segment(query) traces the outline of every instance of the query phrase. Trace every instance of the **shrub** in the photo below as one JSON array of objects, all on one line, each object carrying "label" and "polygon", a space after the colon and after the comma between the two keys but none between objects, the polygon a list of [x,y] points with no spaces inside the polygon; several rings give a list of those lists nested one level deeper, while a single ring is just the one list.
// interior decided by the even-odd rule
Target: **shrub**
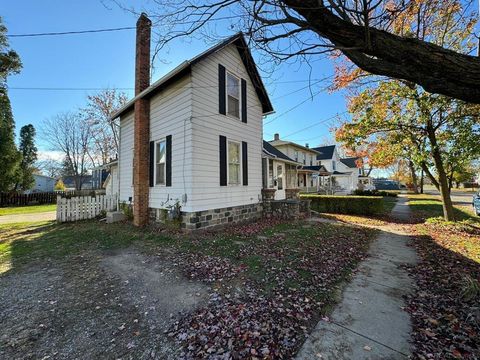
[{"label": "shrub", "polygon": [[360,190],[358,189],[354,191],[354,195],[363,196],[373,196],[392,197],[396,197],[398,196],[398,192],[385,191],[373,190]]},{"label": "shrub", "polygon": [[384,210],[383,198],[379,196],[339,196],[317,195],[301,195],[301,198],[311,200],[311,209],[323,213],[332,213],[356,215],[371,215],[382,214]]}]

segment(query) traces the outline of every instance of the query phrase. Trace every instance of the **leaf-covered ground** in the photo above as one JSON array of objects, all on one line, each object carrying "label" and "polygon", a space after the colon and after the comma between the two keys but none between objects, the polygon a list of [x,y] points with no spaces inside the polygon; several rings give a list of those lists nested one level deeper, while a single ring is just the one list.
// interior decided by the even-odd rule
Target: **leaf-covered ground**
[{"label": "leaf-covered ground", "polygon": [[[56,357],[121,357],[146,358],[159,356],[167,347],[174,358],[242,358],[291,359],[322,314],[328,313],[337,300],[341,286],[364,256],[376,232],[371,229],[362,229],[344,224],[330,224],[302,221],[288,223],[271,220],[263,220],[247,225],[227,228],[223,231],[188,234],[156,229],[138,229],[127,223],[111,225],[90,221],[71,224],[37,223],[0,226],[0,283],[2,302],[0,313],[5,325],[0,332],[0,357],[21,359],[24,353],[40,358],[47,356]],[[178,288],[201,289],[188,291],[194,310],[178,312],[170,310],[172,303],[180,303]]]},{"label": "leaf-covered ground", "polygon": [[414,331],[412,337],[414,348],[414,359],[480,359],[480,222],[473,217],[468,208],[460,206],[456,207],[456,214],[462,221],[458,223],[448,223],[435,216],[441,213],[441,205],[435,197],[413,196],[410,202],[413,213],[413,219],[422,223],[409,226],[413,237],[412,243],[419,256],[419,262],[417,266],[408,269],[415,280],[415,291],[407,299],[408,305],[407,310],[411,313]]},{"label": "leaf-covered ground", "polygon": [[186,251],[178,255],[178,263],[187,264],[182,269],[188,277],[201,280],[213,285],[214,290],[206,306],[178,321],[168,334],[183,345],[185,358],[239,359],[252,358],[272,359],[291,358],[321,315],[329,311],[336,299],[340,284],[349,276],[356,265],[365,255],[375,231],[343,225],[294,223],[280,224],[266,229],[261,222],[242,227],[230,233],[227,240],[222,236],[199,239]]}]

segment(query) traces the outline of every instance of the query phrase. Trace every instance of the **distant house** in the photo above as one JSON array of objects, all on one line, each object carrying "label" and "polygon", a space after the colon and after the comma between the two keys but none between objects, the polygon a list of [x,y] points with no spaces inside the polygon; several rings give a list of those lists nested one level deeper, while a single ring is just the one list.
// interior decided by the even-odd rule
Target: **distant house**
[{"label": "distant house", "polygon": [[328,175],[325,168],[318,167],[317,160],[318,152],[314,149],[309,148],[307,144],[305,146],[289,141],[280,139],[279,133],[276,133],[273,140],[269,141],[269,144],[293,160],[297,165],[297,173],[294,186],[304,192],[317,192],[318,188],[321,183],[321,176]]},{"label": "distant house", "polygon": [[357,189],[369,188],[372,187],[370,178],[365,174],[361,158],[353,157],[341,158],[336,145],[330,145],[326,146],[318,147],[313,148],[318,152],[317,158],[317,165],[323,165],[330,173],[331,171],[332,182],[339,187],[339,190],[349,193]]},{"label": "distant house", "polygon": [[35,180],[34,184],[31,189],[30,189],[24,192],[26,193],[50,192],[53,192],[56,181],[56,179],[48,176],[38,174],[34,174],[34,180]]},{"label": "distant house", "polygon": [[[74,176],[65,176],[61,178],[65,186],[65,190],[80,190],[77,187],[76,177]],[[81,186],[80,187],[81,190],[89,190],[93,188],[92,185],[92,176],[90,175],[85,175],[78,178],[78,181]]]}]

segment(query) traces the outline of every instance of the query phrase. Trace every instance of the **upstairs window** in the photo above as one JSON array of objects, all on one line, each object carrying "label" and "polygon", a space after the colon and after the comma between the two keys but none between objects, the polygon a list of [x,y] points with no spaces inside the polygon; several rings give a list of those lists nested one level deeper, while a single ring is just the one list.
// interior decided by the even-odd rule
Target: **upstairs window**
[{"label": "upstairs window", "polygon": [[228,183],[231,185],[240,185],[240,144],[235,142],[230,142],[229,140],[228,145],[228,166],[229,164]]},{"label": "upstairs window", "polygon": [[336,161],[332,161],[332,167],[333,171],[336,171]]},{"label": "upstairs window", "polygon": [[306,154],[304,153],[302,153],[303,157],[303,164],[306,165]]},{"label": "upstairs window", "polygon": [[227,72],[227,80],[226,84],[227,92],[227,114],[231,116],[236,118],[240,118],[240,79],[231,73]]},{"label": "upstairs window", "polygon": [[296,163],[297,161],[298,163],[298,155],[299,155],[298,151],[295,151],[294,155]]},{"label": "upstairs window", "polygon": [[165,140],[161,140],[161,141],[156,142],[155,151],[155,184],[158,185],[164,185],[165,183],[165,175],[166,153],[166,144]]}]

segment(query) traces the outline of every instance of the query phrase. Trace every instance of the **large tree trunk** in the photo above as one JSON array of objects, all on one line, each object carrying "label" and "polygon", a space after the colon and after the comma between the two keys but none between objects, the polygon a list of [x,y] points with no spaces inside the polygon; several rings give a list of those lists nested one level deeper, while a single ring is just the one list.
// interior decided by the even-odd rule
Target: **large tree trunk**
[{"label": "large tree trunk", "polygon": [[438,180],[440,193],[442,201],[444,217],[445,221],[455,221],[453,205],[450,197],[450,193],[447,175],[444,167],[440,151],[438,146],[436,137],[435,132],[432,127],[427,125],[427,129],[428,135],[432,149],[432,154],[434,162],[435,167],[438,175]]},{"label": "large tree trunk", "polygon": [[320,5],[324,2],[316,0],[282,0],[286,5],[297,12],[306,20],[309,28],[320,36],[327,39],[340,49],[349,59],[362,69],[371,73],[410,81],[420,85],[429,92],[441,94],[474,103],[480,104],[480,58],[459,53],[431,43],[412,38],[401,37],[382,30],[356,25],[335,15],[328,7]]},{"label": "large tree trunk", "polygon": [[416,194],[418,194],[418,181],[417,176],[415,170],[414,163],[410,160],[408,160],[408,164],[411,174],[411,176],[415,195]]}]

